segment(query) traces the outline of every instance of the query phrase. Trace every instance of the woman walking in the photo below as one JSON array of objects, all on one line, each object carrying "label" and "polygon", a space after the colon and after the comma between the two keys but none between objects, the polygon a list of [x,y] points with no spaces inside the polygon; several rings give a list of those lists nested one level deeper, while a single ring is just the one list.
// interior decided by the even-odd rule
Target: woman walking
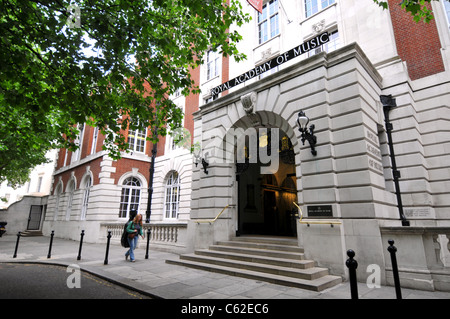
[{"label": "woman walking", "polygon": [[129,249],[125,254],[125,258],[127,261],[128,257],[130,257],[130,261],[133,262],[135,261],[134,250],[136,247],[138,242],[138,238],[139,234],[143,239],[143,227],[142,216],[141,214],[137,214],[135,218],[129,223],[128,224],[127,229],[126,229],[128,233],[128,240],[130,248]]}]

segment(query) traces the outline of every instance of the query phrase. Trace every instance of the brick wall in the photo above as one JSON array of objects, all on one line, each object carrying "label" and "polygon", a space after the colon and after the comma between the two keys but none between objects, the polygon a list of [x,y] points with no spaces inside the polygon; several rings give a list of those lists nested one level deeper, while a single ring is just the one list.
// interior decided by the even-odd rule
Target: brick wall
[{"label": "brick wall", "polygon": [[147,181],[149,180],[149,174],[150,162],[146,162],[132,159],[123,158],[118,161],[114,161],[112,166],[116,168],[116,172],[111,174],[111,178],[114,178],[114,184],[118,184],[117,183],[120,177],[126,173],[131,172],[133,168],[137,168],[139,173],[140,173],[146,177]]},{"label": "brick wall", "polygon": [[82,186],[81,183],[82,178],[86,172],[86,166],[90,166],[90,170],[93,175],[93,181],[92,185],[96,185],[99,184],[99,174],[101,170],[100,164],[103,158],[98,158],[94,160],[87,163],[83,165],[78,166],[71,170],[58,174],[54,176],[53,189],[53,195],[56,190],[56,186],[59,182],[59,178],[60,176],[63,183],[63,192],[65,192],[73,171],[77,182],[76,189],[78,189]]},{"label": "brick wall", "polygon": [[[389,7],[396,43],[398,53],[402,60],[406,61],[409,75],[412,80],[418,79],[445,71],[441,53],[441,45],[436,24],[434,20],[428,23],[420,22],[416,23],[413,19],[410,13],[406,12],[401,7],[398,0],[388,0]],[[428,8],[431,9],[431,5],[427,4]]]},{"label": "brick wall", "polygon": [[[191,143],[193,141],[194,130],[194,126],[193,113],[199,109],[199,94],[194,94],[190,93],[186,98],[185,103],[185,108],[184,127],[189,130],[192,137]],[[191,76],[195,86],[198,86],[200,83],[200,67],[191,70]]]},{"label": "brick wall", "polygon": [[58,155],[56,164],[55,169],[56,171],[64,166],[64,161],[65,157],[66,149],[62,148],[58,150]]}]

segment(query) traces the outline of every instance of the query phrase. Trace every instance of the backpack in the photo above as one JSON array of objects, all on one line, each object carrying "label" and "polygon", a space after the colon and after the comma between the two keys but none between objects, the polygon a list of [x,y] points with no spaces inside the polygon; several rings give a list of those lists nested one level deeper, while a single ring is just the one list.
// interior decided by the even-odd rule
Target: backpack
[{"label": "backpack", "polygon": [[131,247],[129,246],[128,237],[128,232],[126,230],[129,222],[127,222],[124,226],[123,232],[121,238],[121,245],[125,248]]}]

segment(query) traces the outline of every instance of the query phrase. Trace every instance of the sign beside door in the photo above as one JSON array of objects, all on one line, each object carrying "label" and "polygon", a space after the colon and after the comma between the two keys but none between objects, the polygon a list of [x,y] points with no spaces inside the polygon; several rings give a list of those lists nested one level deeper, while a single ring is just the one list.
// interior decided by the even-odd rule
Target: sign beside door
[{"label": "sign beside door", "polygon": [[308,217],[332,217],[333,215],[332,210],[332,206],[330,205],[316,205],[314,206],[311,205],[307,206]]}]

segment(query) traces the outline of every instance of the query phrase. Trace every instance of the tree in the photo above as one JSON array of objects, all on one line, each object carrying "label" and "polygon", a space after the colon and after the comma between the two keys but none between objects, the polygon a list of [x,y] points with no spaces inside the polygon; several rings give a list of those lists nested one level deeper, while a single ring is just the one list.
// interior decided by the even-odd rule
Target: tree
[{"label": "tree", "polygon": [[[411,13],[415,21],[418,22],[423,21],[427,23],[433,19],[433,15],[432,11],[426,6],[433,1],[440,1],[438,0],[402,0],[399,4],[405,11]],[[372,0],[384,9],[388,9],[388,2],[386,1]],[[442,0],[445,1],[450,1],[448,0]]]},{"label": "tree", "polygon": [[[120,158],[120,152],[128,148],[122,132],[126,129],[143,129],[150,126],[161,135],[179,126],[182,118],[181,112],[167,97],[180,88],[184,95],[198,91],[190,76],[189,70],[199,65],[208,48],[216,49],[220,47],[224,55],[233,56],[238,61],[246,57],[236,49],[236,44],[242,37],[235,31],[228,31],[232,24],[239,26],[250,20],[249,16],[244,14],[238,0],[84,0],[77,1],[57,0],[38,1],[0,0],[0,30],[1,36],[0,63],[0,180],[23,181],[24,170],[17,179],[18,166],[25,168],[29,161],[28,170],[45,158],[44,153],[51,148],[60,147],[75,149],[79,122],[97,126],[106,137],[104,148],[114,158]],[[158,136],[150,136],[151,141],[156,141]]]}]

